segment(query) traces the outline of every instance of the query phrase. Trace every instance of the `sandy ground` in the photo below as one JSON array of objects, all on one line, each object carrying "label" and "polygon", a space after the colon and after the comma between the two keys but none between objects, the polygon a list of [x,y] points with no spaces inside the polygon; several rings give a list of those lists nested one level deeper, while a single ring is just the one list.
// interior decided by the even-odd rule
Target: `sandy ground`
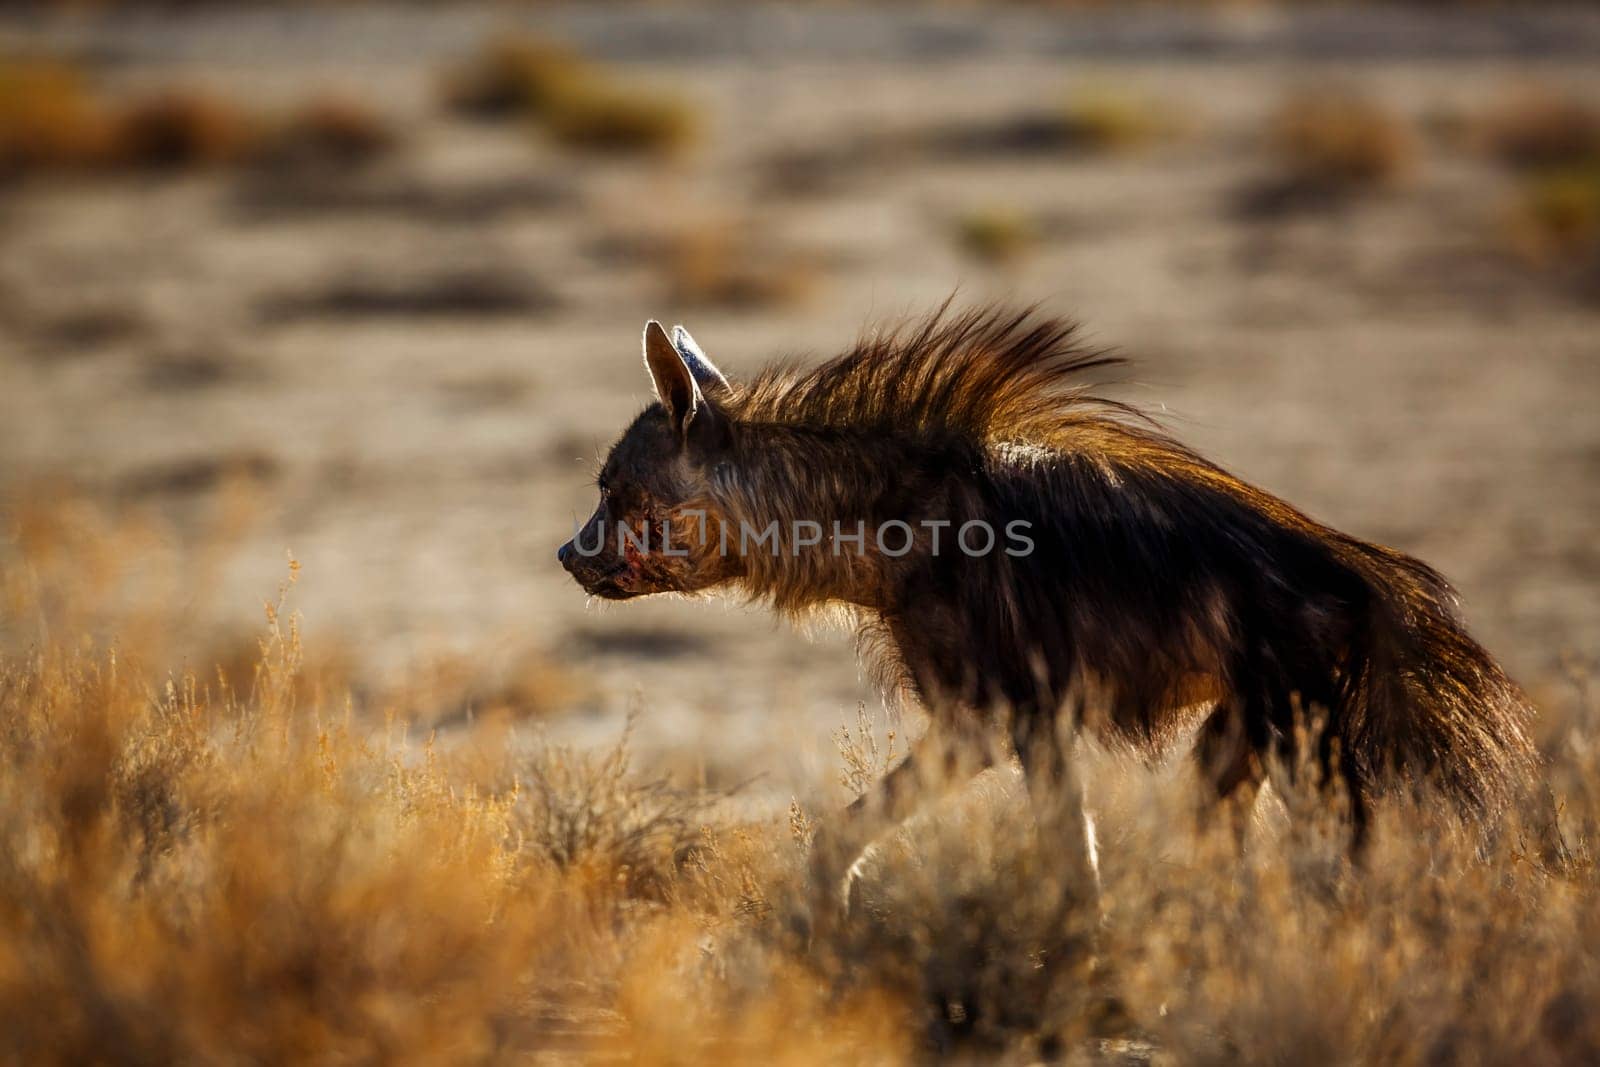
[{"label": "sandy ground", "polygon": [[[1481,111],[1530,78],[1600,95],[1600,29],[1581,13],[1511,35],[1468,21],[1436,34],[1407,15],[1389,25],[1273,17],[1077,19],[951,10],[900,22],[888,12],[762,13],[741,18],[654,9],[541,13],[529,23],[580,41],[626,76],[691,98],[707,131],[692,155],[668,165],[574,160],[519,128],[466,125],[442,113],[435,94],[440,69],[500,24],[502,16],[471,10],[137,18],[125,24],[10,24],[9,39],[89,45],[116,87],[191,81],[254,100],[288,100],[332,88],[372,101],[404,131],[399,152],[348,183],[354,198],[286,190],[226,172],[138,182],[36,182],[0,194],[0,478],[14,496],[65,477],[95,499],[151,510],[179,560],[205,538],[222,472],[242,470],[254,486],[252,516],[214,590],[194,590],[188,622],[219,633],[248,630],[293,553],[305,568],[295,596],[310,637],[353,649],[363,678],[394,678],[449,652],[493,673],[535,656],[592,686],[544,728],[580,743],[612,738],[628,707],[640,707],[639,748],[722,781],[759,775],[778,796],[832,764],[827,733],[872,699],[843,635],[802,639],[758,610],[667,600],[597,610],[559,570],[553,551],[590,507],[596,456],[649,394],[636,342],[646,317],[684,322],[733,376],[779,353],[831,354],[869,323],[925,310],[950,295],[1042,303],[1136,360],[1125,396],[1160,412],[1185,440],[1324,520],[1428,558],[1458,583],[1477,633],[1535,688],[1558,674],[1563,655],[1600,650],[1600,387],[1600,308],[1508,258],[1498,229],[1510,179],[1468,148],[1431,136],[1407,181],[1342,210],[1264,219],[1240,214],[1238,198],[1271,169],[1260,140],[1265,118],[1291,88],[1331,78],[1352,79],[1419,126]],[[940,125],[1000,123],[1090,85],[1141,93],[1179,120],[1180,135],[1129,154],[897,153],[880,147]],[[694,306],[648,254],[651,237],[724,226],[759,259],[804,268],[805,297],[766,306]],[[1040,219],[1040,245],[1016,264],[990,269],[963,257],[950,232],[963,213],[1004,209]],[[318,302],[343,286],[445,291],[464,278],[496,299],[478,311],[354,310]],[[800,153],[823,161],[816,189],[775,188],[774,161]]]}]

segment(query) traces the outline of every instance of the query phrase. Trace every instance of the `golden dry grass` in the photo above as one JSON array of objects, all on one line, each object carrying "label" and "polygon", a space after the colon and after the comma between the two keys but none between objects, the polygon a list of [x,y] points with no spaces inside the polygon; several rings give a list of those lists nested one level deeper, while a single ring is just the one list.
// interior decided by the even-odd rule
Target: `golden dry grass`
[{"label": "golden dry grass", "polygon": [[589,65],[571,49],[537,38],[518,35],[489,43],[472,60],[446,73],[442,83],[442,95],[448,107],[466,116],[488,119],[538,115],[575,82],[589,78]]},{"label": "golden dry grass", "polygon": [[[1582,97],[1541,86],[1508,93],[1481,123],[1481,140],[1493,158],[1516,176],[1517,188],[1506,216],[1505,235],[1514,252],[1533,264],[1544,266],[1575,266],[1593,271],[1600,266],[1600,108]],[[1587,284],[1591,296],[1595,290],[1592,277]]]},{"label": "golden dry grass", "polygon": [[1596,261],[1600,254],[1600,163],[1587,169],[1560,170],[1524,177],[1509,216],[1507,231],[1513,248],[1530,261],[1540,264]]},{"label": "golden dry grass", "polygon": [[116,164],[143,169],[187,169],[236,162],[253,155],[262,136],[258,120],[219,96],[197,88],[173,87],[139,98],[114,113]]},{"label": "golden dry grass", "polygon": [[1491,154],[1508,167],[1528,171],[1568,170],[1600,166],[1600,106],[1580,96],[1542,87],[1526,88],[1507,94],[1482,122],[1482,139]]},{"label": "golden dry grass", "polygon": [[692,145],[700,131],[697,117],[690,105],[674,96],[619,82],[611,73],[560,44],[521,35],[490,43],[474,60],[446,74],[442,93],[447,106],[461,114],[488,119],[520,118],[533,122],[559,146],[578,151],[665,157],[680,153]]},{"label": "golden dry grass", "polygon": [[41,170],[72,170],[98,165],[111,154],[114,137],[113,125],[87,87],[81,74],[69,65],[44,61],[0,61],[0,176]]},{"label": "golden dry grass", "polygon": [[1142,147],[1159,138],[1177,132],[1182,123],[1170,105],[1131,91],[1100,86],[1076,89],[1070,96],[1062,110],[1063,138],[1078,147],[1090,151],[1124,151]]},{"label": "golden dry grass", "polygon": [[1024,213],[1006,207],[985,207],[975,209],[960,216],[954,223],[954,238],[961,251],[973,259],[992,265],[1002,265],[1016,262],[1033,249],[1039,241],[1038,227],[1034,221]]},{"label": "golden dry grass", "polygon": [[693,111],[682,102],[641,89],[595,84],[560,96],[545,115],[546,128],[554,141],[566,148],[596,152],[671,156],[683,152],[695,141],[699,126]]},{"label": "golden dry grass", "polygon": [[818,279],[814,264],[803,254],[790,250],[776,250],[764,241],[752,239],[744,222],[712,222],[684,226],[669,234],[660,251],[658,268],[666,282],[668,300],[678,306],[744,309],[783,306],[802,302],[816,287]]},{"label": "golden dry grass", "polygon": [[[1089,752],[1082,759],[1100,824],[1104,889],[1099,912],[1059,880],[1010,773],[991,774],[886,840],[864,871],[853,916],[804,929],[804,854],[816,809],[742,823],[711,798],[632,771],[625,746],[592,756],[504,736],[496,747],[411,736],[400,716],[301,681],[310,658],[282,595],[272,603],[253,663],[228,672],[184,667],[168,630],[117,606],[117,586],[150,537],[72,504],[20,507],[5,515],[0,578],[6,623],[0,673],[0,1062],[510,1062],[617,1059],[633,1062],[901,1062],[935,1055],[1190,1063],[1470,1063],[1587,1061],[1600,1052],[1598,879],[1591,849],[1600,809],[1595,699],[1581,676],[1544,728],[1571,859],[1553,865],[1526,848],[1516,820],[1483,848],[1428,811],[1397,805],[1382,811],[1368,863],[1351,870],[1336,821],[1290,786],[1239,856],[1226,829],[1195,824],[1188,785]],[[845,781],[858,788],[895,756],[860,728],[842,736]]]},{"label": "golden dry grass", "polygon": [[102,175],[141,171],[186,171],[236,164],[350,167],[368,162],[394,147],[397,139],[391,126],[363,102],[344,96],[316,95],[281,115],[265,114],[199,86],[175,84],[150,90],[123,102],[95,90],[85,73],[69,63],[47,61],[0,61],[0,176],[64,173]]},{"label": "golden dry grass", "polygon": [[606,227],[592,244],[593,254],[621,268],[646,267],[663,300],[674,306],[748,311],[797,305],[811,297],[824,280],[824,264],[815,252],[791,243],[758,213],[684,206],[661,212],[658,219]]},{"label": "golden dry grass", "polygon": [[332,166],[353,167],[371,162],[394,148],[399,137],[390,123],[359,99],[341,95],[325,94],[314,97],[294,109],[267,134],[257,153],[264,162],[280,165]]},{"label": "golden dry grass", "polygon": [[1379,103],[1355,91],[1343,88],[1304,89],[1285,100],[1274,115],[1269,138],[1285,182],[1307,189],[1346,193],[1381,187],[1400,179],[1414,163],[1416,145],[1408,127]]}]

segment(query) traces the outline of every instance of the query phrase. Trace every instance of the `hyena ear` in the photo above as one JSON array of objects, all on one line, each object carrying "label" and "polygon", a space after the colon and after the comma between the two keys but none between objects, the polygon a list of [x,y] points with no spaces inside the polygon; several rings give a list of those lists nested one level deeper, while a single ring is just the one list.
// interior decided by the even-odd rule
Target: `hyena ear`
[{"label": "hyena ear", "polygon": [[729,383],[723,374],[706,356],[684,326],[675,324],[672,335],[672,342],[703,392],[709,396],[730,389]]},{"label": "hyena ear", "polygon": [[659,322],[652,320],[646,324],[643,341],[644,359],[652,378],[656,395],[666,410],[670,422],[683,441],[687,442],[692,438],[708,441],[719,438],[721,433],[721,417],[707,400],[688,359],[673,343]]}]

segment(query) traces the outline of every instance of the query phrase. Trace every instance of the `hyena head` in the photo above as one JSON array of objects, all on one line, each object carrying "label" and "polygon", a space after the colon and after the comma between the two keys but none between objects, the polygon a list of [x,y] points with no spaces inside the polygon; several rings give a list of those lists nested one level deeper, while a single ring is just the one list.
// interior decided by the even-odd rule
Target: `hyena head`
[{"label": "hyena head", "polygon": [[712,493],[712,473],[731,456],[734,426],[717,402],[730,393],[728,382],[680,325],[670,338],[659,322],[650,321],[644,332],[644,356],[658,400],[643,411],[610,450],[598,479],[600,498],[595,512],[573,538],[558,550],[558,559],[588,594],[616,600],[661,592],[695,592],[740,576],[738,554],[721,551],[725,518]]}]

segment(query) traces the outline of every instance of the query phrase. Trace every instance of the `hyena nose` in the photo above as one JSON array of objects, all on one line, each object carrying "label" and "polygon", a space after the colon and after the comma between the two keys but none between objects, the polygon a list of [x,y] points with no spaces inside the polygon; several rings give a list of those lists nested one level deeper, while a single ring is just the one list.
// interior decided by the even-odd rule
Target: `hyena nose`
[{"label": "hyena nose", "polygon": [[564,567],[569,567],[574,553],[574,544],[570,541],[561,546],[557,551],[557,558],[559,563]]}]

